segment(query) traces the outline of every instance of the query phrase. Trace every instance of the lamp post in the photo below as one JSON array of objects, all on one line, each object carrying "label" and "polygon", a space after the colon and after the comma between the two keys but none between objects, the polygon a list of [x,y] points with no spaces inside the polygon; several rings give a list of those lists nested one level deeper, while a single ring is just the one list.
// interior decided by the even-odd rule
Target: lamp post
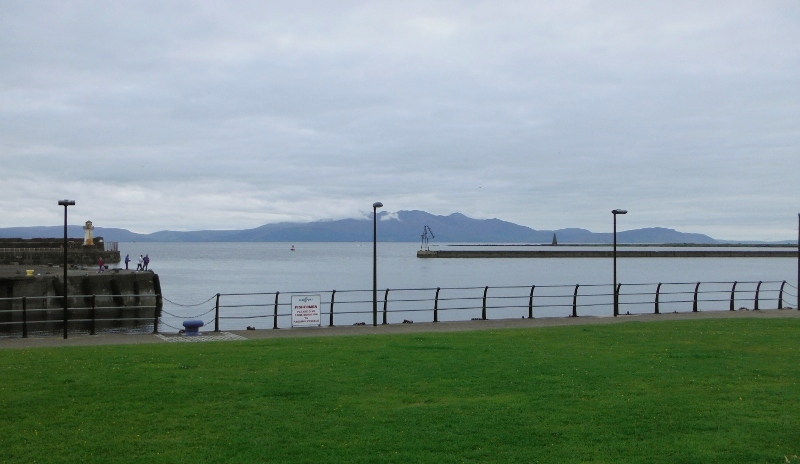
[{"label": "lamp post", "polygon": [[796,293],[798,294],[797,299],[796,305],[798,310],[800,310],[800,213],[798,213],[798,269],[797,282]]},{"label": "lamp post", "polygon": [[628,210],[616,209],[612,210],[613,220],[613,270],[614,280],[613,293],[614,297],[613,302],[613,313],[614,317],[617,317],[619,313],[618,303],[617,268],[616,259],[617,261],[617,215],[623,214],[621,215],[627,214]]},{"label": "lamp post", "polygon": [[67,262],[68,256],[68,243],[67,220],[67,210],[68,206],[76,205],[74,200],[59,200],[58,205],[64,206],[64,222],[63,265],[63,338],[66,339],[68,338],[68,289],[67,280],[68,266]]},{"label": "lamp post", "polygon": [[382,202],[375,202],[373,205],[373,326],[377,326],[377,209],[383,207]]}]

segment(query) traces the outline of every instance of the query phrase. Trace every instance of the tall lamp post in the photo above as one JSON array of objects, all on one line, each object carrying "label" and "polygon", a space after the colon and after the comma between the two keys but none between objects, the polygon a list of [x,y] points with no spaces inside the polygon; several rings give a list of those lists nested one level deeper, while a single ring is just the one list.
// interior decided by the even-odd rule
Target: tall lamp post
[{"label": "tall lamp post", "polygon": [[616,209],[612,210],[613,220],[613,270],[614,280],[613,293],[614,297],[613,302],[613,313],[614,317],[617,317],[619,313],[617,274],[617,266],[616,262],[617,258],[617,215],[622,215],[627,214],[628,210]]},{"label": "tall lamp post", "polygon": [[58,205],[64,206],[64,221],[63,266],[63,338],[68,339],[68,289],[67,280],[68,266],[67,262],[68,256],[68,243],[67,220],[67,210],[68,206],[76,205],[74,200],[59,200]]},{"label": "tall lamp post", "polygon": [[373,326],[377,326],[377,209],[383,207],[382,202],[375,202],[373,205]]}]

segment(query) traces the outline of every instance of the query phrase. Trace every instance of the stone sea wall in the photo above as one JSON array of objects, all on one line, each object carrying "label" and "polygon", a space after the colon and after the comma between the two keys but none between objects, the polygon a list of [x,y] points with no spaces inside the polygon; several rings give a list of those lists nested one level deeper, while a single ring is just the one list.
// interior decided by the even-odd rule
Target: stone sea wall
[{"label": "stone sea wall", "polygon": [[[160,282],[158,275],[152,272],[141,272],[110,271],[103,273],[72,273],[67,280],[69,331],[90,331],[93,324],[97,332],[120,330],[125,331],[152,328],[155,317],[161,314]],[[28,332],[52,332],[63,330],[63,297],[64,293],[63,276],[49,275],[15,276],[0,277],[0,333],[21,333],[23,320],[27,322]]]}]

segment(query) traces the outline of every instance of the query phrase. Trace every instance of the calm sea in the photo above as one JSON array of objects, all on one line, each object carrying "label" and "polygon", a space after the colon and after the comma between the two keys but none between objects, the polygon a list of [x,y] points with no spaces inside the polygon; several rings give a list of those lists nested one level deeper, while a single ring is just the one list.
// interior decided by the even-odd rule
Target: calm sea
[{"label": "calm sea", "polygon": [[[330,291],[364,290],[350,295],[353,300],[370,299],[370,304],[357,306],[370,314],[343,314],[336,320],[337,325],[371,321],[372,243],[295,243],[293,252],[290,243],[119,243],[121,255],[130,254],[133,268],[140,254],[150,255],[150,268],[159,274],[164,296],[171,302],[182,304],[199,304],[219,293],[321,293],[323,302],[330,301]],[[547,300],[537,300],[537,306],[557,305],[537,312],[536,316],[565,316],[570,313],[574,285],[581,284],[582,304],[597,303],[581,309],[583,315],[609,315],[613,277],[612,259],[598,258],[544,259],[420,259],[415,256],[420,243],[378,243],[378,285],[381,301],[386,288],[392,289],[390,295],[403,299],[433,299],[433,291],[399,292],[394,289],[477,288],[470,290],[443,290],[442,299],[468,294],[470,298],[482,296],[483,287],[537,286],[537,298],[547,298],[548,291],[554,296]],[[659,258],[633,258],[617,260],[618,281],[623,283],[622,293],[654,293],[657,282],[729,282],[786,281],[796,285],[797,260],[793,258]],[[259,327],[272,327],[271,310],[274,294],[243,300],[223,296],[223,303],[261,304],[262,308],[226,309],[225,314],[258,315],[252,319],[225,320],[222,329],[241,329],[248,325]],[[495,302],[494,306],[520,306],[494,311],[493,317],[517,317],[527,315],[528,290],[489,290],[493,296],[507,295],[508,305]],[[389,323],[405,320],[432,321],[432,312],[420,309],[432,307],[432,302],[407,303],[406,307],[421,311],[392,314]],[[194,316],[214,305],[212,301],[193,308],[166,303],[165,310],[180,317]],[[439,320],[467,319],[480,316],[480,310],[446,311]],[[753,297],[744,293],[754,291],[754,285],[742,284],[737,289],[737,298],[744,302]],[[720,301],[729,297],[730,285],[704,284],[704,289],[719,288]],[[652,306],[630,304],[623,309],[650,313]],[[694,285],[672,286],[672,290],[678,293],[694,291]],[[430,249],[458,249],[440,243]],[[454,301],[450,307],[470,306],[462,301]],[[622,296],[630,301],[639,301],[646,297]],[[654,284],[650,286],[625,286],[630,284]],[[288,317],[280,326],[291,325]],[[572,288],[546,288],[564,285]],[[786,297],[787,302],[794,303],[795,299]],[[526,295],[523,300],[512,295]],[[685,300],[685,295],[673,299]],[[683,303],[679,310],[688,309]]]}]

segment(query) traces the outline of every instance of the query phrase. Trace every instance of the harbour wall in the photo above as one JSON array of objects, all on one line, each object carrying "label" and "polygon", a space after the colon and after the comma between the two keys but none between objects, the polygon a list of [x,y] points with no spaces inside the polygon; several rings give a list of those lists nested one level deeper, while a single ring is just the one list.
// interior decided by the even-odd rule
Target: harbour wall
[{"label": "harbour wall", "polygon": [[[161,288],[158,275],[150,271],[142,272],[109,271],[102,273],[73,273],[67,279],[69,331],[132,331],[152,329],[154,319],[161,314]],[[35,332],[54,332],[63,330],[63,297],[64,293],[63,276],[49,275],[0,276],[0,333],[21,333],[23,322],[27,325],[26,329]]]}]

